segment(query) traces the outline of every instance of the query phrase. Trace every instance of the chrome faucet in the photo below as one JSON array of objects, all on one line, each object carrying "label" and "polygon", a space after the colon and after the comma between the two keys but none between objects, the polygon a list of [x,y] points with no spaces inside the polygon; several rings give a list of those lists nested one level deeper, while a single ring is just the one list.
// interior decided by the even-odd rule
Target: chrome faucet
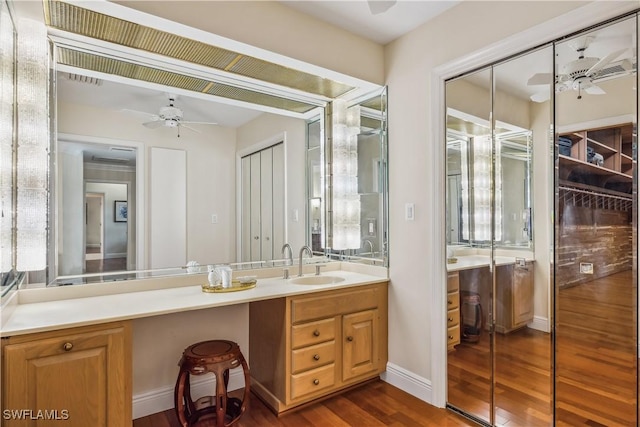
[{"label": "chrome faucet", "polygon": [[293,259],[292,250],[291,246],[287,243],[286,243],[282,246],[281,253],[284,258],[285,254],[285,250],[288,249],[288,257],[284,259],[286,259],[285,265],[293,265]]},{"label": "chrome faucet", "polygon": [[373,245],[371,241],[367,239],[365,239],[364,242],[365,246],[367,244],[369,245],[371,257],[375,256],[374,255],[374,252]]},{"label": "chrome faucet", "polygon": [[311,257],[313,256],[311,249],[307,246],[305,245],[300,249],[299,258],[299,264],[298,277],[301,277],[302,275],[303,255],[306,250],[310,258]]}]

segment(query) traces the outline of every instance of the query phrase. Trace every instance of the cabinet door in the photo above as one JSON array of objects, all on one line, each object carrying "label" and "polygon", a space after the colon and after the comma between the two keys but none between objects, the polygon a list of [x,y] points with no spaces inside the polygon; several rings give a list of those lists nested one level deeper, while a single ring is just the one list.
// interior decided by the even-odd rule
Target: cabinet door
[{"label": "cabinet door", "polygon": [[379,368],[378,309],[373,309],[343,316],[343,381],[347,381],[358,376],[376,371]]},{"label": "cabinet door", "polygon": [[23,413],[22,420],[5,420],[6,427],[63,425],[70,427],[91,427],[131,426],[131,389],[130,330],[126,325],[112,328],[52,337],[6,345],[4,349],[3,374],[4,410],[25,410],[30,412]]},{"label": "cabinet door", "polygon": [[512,308],[513,312],[513,324],[517,325],[531,321],[533,318],[533,298],[534,294],[533,267],[529,262],[524,266],[515,266],[513,274],[513,304]]}]

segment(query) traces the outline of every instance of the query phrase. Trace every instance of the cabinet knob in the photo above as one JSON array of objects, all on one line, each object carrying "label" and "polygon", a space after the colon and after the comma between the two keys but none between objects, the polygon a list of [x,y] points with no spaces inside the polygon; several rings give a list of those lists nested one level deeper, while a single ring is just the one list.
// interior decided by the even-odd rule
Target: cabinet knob
[{"label": "cabinet knob", "polygon": [[259,236],[254,236],[255,241],[256,240],[259,240]]},{"label": "cabinet knob", "polygon": [[313,357],[314,360],[317,361],[321,358],[320,357],[319,354],[315,354]]},{"label": "cabinet knob", "polygon": [[454,337],[451,335],[449,335],[448,338],[449,340],[453,340]]},{"label": "cabinet knob", "polygon": [[353,337],[351,336],[347,336],[347,338],[346,338],[348,342],[352,342],[353,341]]},{"label": "cabinet knob", "polygon": [[66,342],[63,346],[63,348],[65,351],[69,351],[72,350],[73,346],[74,345],[70,342]]},{"label": "cabinet knob", "polygon": [[319,379],[314,379],[313,382],[314,385],[319,385],[319,381],[320,383]]},{"label": "cabinet knob", "polygon": [[451,322],[453,321],[453,318],[452,317],[448,317],[448,321]]},{"label": "cabinet knob", "polygon": [[452,300],[448,300],[448,305],[452,305],[453,303],[453,301]]},{"label": "cabinet knob", "polygon": [[316,337],[320,336],[320,331],[318,330],[314,330],[313,335]]}]

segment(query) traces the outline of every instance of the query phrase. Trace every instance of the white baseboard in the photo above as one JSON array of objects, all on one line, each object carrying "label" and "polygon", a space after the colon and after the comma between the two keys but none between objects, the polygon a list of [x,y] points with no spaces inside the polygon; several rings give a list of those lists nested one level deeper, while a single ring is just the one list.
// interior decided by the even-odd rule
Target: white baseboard
[{"label": "white baseboard", "polygon": [[527,324],[529,328],[537,330],[548,333],[550,332],[550,326],[548,318],[547,318],[540,316],[534,316],[533,321]]},{"label": "white baseboard", "polygon": [[387,363],[386,372],[381,374],[381,379],[386,382],[422,400],[432,405],[432,389],[431,382],[427,379],[417,375],[401,367],[391,363]]},{"label": "white baseboard", "polygon": [[[138,394],[133,396],[132,409],[133,419],[139,418],[164,411],[174,408],[174,389],[175,385],[165,387]],[[194,401],[200,397],[214,395],[215,393],[215,376],[212,374],[199,378],[196,376],[191,376],[190,380],[191,384],[191,395]],[[228,390],[234,390],[244,388],[244,374],[242,370],[230,371]]]}]

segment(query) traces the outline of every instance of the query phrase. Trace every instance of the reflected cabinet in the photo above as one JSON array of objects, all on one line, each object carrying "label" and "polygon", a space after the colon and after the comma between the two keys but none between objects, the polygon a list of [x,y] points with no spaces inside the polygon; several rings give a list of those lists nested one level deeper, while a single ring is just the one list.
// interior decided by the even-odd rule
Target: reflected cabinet
[{"label": "reflected cabinet", "polygon": [[601,425],[634,426],[638,423],[637,176],[637,63],[638,15],[634,13],[445,81],[446,128],[447,348],[447,407],[483,425]]}]

